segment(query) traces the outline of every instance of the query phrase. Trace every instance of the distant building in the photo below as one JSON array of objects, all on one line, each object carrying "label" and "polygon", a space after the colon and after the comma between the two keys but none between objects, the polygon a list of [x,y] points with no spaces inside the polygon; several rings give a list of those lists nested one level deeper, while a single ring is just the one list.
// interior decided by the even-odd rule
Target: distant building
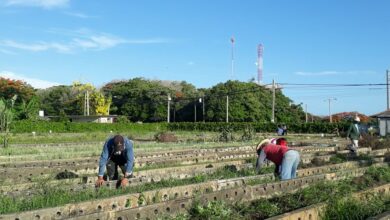
[{"label": "distant building", "polygon": [[378,119],[379,131],[380,136],[385,136],[389,134],[390,134],[390,110],[386,110],[386,111],[381,112],[371,116]]},{"label": "distant building", "polygon": [[[68,120],[71,122],[85,122],[104,123],[114,123],[117,117],[117,115],[104,115],[106,116],[92,115],[87,116],[81,115],[67,115],[69,116],[65,116],[70,119]],[[45,118],[48,118],[52,120],[54,120],[59,117],[57,116],[49,116]]]}]

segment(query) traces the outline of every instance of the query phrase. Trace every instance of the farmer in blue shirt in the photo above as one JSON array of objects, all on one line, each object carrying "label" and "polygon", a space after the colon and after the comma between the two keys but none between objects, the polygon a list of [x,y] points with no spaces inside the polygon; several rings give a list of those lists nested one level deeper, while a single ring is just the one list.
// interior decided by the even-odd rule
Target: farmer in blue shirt
[{"label": "farmer in blue shirt", "polygon": [[110,138],[104,144],[102,153],[100,158],[99,167],[98,179],[96,182],[96,186],[99,187],[104,183],[103,175],[107,166],[107,178],[110,180],[118,180],[118,166],[120,167],[125,177],[120,181],[120,186],[124,187],[128,185],[128,178],[132,177],[134,160],[133,145],[132,141],[120,135],[115,136]]}]

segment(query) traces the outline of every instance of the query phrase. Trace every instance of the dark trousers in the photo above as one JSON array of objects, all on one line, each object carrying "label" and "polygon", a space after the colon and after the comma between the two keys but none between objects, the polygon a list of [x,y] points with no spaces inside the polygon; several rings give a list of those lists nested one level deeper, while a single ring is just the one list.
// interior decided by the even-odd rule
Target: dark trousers
[{"label": "dark trousers", "polygon": [[126,165],[125,163],[121,163],[118,161],[114,161],[110,159],[107,164],[106,166],[107,172],[107,176],[109,179],[110,180],[118,180],[119,175],[118,172],[118,165],[124,174],[126,170],[125,164]]}]

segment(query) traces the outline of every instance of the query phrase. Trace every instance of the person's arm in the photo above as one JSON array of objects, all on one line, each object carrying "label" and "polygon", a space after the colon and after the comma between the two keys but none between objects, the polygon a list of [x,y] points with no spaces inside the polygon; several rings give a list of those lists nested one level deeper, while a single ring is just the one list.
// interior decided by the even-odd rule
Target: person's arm
[{"label": "person's arm", "polygon": [[261,152],[257,159],[256,166],[256,172],[259,172],[261,168],[264,163],[266,158],[266,154],[265,154],[264,150],[261,150]]},{"label": "person's arm", "polygon": [[348,129],[347,134],[347,138],[349,138],[352,128],[351,124],[350,127]]},{"label": "person's arm", "polygon": [[109,155],[108,144],[109,146],[109,140],[107,140],[103,147],[103,148],[100,158],[99,165],[99,169],[98,176],[103,176],[105,171],[107,162]]},{"label": "person's arm", "polygon": [[125,177],[126,177],[130,176],[133,172],[134,157],[133,146],[133,142],[128,139],[126,139],[125,142],[126,151],[127,161]]}]

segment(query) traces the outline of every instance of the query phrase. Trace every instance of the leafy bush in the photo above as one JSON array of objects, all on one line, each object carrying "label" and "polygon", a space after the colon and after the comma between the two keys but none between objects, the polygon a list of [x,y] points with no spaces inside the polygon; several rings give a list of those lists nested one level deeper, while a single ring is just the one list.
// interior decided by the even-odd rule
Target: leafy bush
[{"label": "leafy bush", "polygon": [[[196,131],[220,131],[224,128],[229,128],[230,131],[243,131],[249,127],[253,128],[254,132],[275,132],[277,124],[269,122],[270,123],[242,122],[233,122],[229,123],[221,122],[208,122],[204,123],[182,122],[177,123],[169,123],[167,126],[169,130]],[[301,133],[332,133],[336,127],[340,131],[347,131],[349,124],[344,122],[335,123],[313,122],[311,123],[294,123],[286,124],[290,132]]]},{"label": "leafy bush", "polygon": [[116,119],[116,122],[119,123],[130,123],[130,121],[127,116],[121,115],[122,116],[118,116]]},{"label": "leafy bush", "polygon": [[145,123],[141,124],[135,123],[87,123],[65,122],[56,122],[40,121],[34,122],[26,120],[21,121],[16,121],[11,128],[11,132],[18,133],[30,133],[34,131],[38,133],[47,133],[51,130],[52,132],[59,133],[90,132],[97,131],[108,132],[113,131],[114,133],[118,132],[135,131],[163,131],[167,130],[167,123]]}]

